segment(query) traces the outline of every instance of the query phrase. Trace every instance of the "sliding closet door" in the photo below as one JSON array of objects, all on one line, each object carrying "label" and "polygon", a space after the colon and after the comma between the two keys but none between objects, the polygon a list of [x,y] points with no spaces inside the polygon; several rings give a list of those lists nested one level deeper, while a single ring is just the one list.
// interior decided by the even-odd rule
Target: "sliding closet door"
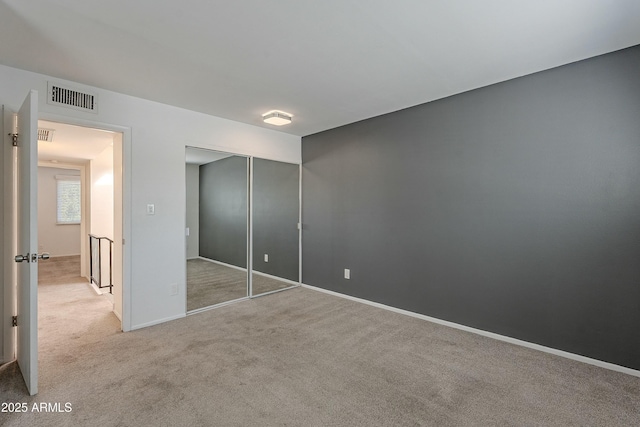
[{"label": "sliding closet door", "polygon": [[299,165],[254,158],[252,172],[252,278],[251,297],[288,288],[299,284],[299,228],[298,230],[300,208],[299,189],[300,170]]},{"label": "sliding closet door", "polygon": [[187,148],[187,311],[192,311],[248,297],[248,158],[207,150]]}]

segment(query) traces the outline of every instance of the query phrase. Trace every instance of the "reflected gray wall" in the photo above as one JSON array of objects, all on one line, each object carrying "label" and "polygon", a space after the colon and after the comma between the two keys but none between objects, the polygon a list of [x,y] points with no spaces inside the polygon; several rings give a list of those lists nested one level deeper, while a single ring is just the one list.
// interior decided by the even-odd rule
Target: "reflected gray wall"
[{"label": "reflected gray wall", "polygon": [[[640,363],[640,163],[640,46],[627,49],[444,99],[303,138],[303,282],[312,285],[640,370]],[[343,279],[343,268],[351,268],[351,280]]]},{"label": "reflected gray wall", "polygon": [[[254,159],[253,174],[253,269],[260,272],[295,281],[299,281],[299,236],[297,226],[299,219],[299,165],[261,159]],[[269,261],[264,263],[264,254],[269,254]]]},{"label": "reflected gray wall", "polygon": [[200,194],[199,219],[199,250],[200,256],[245,268],[247,263],[247,158],[234,156],[200,166],[199,190]]}]

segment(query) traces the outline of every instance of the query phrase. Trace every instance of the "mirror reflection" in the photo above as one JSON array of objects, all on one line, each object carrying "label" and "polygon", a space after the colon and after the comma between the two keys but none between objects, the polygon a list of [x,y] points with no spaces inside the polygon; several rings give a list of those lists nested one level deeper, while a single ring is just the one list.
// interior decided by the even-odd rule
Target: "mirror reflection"
[{"label": "mirror reflection", "polygon": [[186,214],[187,254],[187,312],[241,298],[247,297],[247,249],[248,193],[248,158],[207,150],[188,147],[186,151],[186,187],[187,210]]},{"label": "mirror reflection", "polygon": [[291,287],[299,284],[299,232],[298,228],[299,216],[299,165],[254,158],[252,176],[252,240],[253,248],[252,271],[252,296],[255,296]]}]

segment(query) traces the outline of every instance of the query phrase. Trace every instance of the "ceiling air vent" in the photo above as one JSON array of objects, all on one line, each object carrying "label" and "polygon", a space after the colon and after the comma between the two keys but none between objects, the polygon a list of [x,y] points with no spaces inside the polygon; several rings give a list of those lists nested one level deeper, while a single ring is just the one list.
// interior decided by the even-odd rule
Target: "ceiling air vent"
[{"label": "ceiling air vent", "polygon": [[55,131],[54,129],[38,128],[38,141],[42,141],[51,142],[53,141],[53,135]]},{"label": "ceiling air vent", "polygon": [[57,105],[75,109],[81,111],[97,113],[97,95],[92,93],[80,91],[59,85],[59,84],[48,82],[48,92],[47,103],[53,105]]}]

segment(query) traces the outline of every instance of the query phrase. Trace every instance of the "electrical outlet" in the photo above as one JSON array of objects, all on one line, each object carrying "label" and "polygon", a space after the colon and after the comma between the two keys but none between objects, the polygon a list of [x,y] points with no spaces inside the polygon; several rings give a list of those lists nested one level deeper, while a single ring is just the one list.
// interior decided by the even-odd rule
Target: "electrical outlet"
[{"label": "electrical outlet", "polygon": [[153,204],[147,204],[147,214],[150,215],[154,215],[155,213],[155,205]]},{"label": "electrical outlet", "polygon": [[350,269],[344,269],[344,278],[346,279],[350,279]]},{"label": "electrical outlet", "polygon": [[268,262],[267,263],[269,262],[268,254],[264,254],[264,262]]},{"label": "electrical outlet", "polygon": [[178,284],[176,283],[170,285],[170,294],[173,295],[178,295]]}]

